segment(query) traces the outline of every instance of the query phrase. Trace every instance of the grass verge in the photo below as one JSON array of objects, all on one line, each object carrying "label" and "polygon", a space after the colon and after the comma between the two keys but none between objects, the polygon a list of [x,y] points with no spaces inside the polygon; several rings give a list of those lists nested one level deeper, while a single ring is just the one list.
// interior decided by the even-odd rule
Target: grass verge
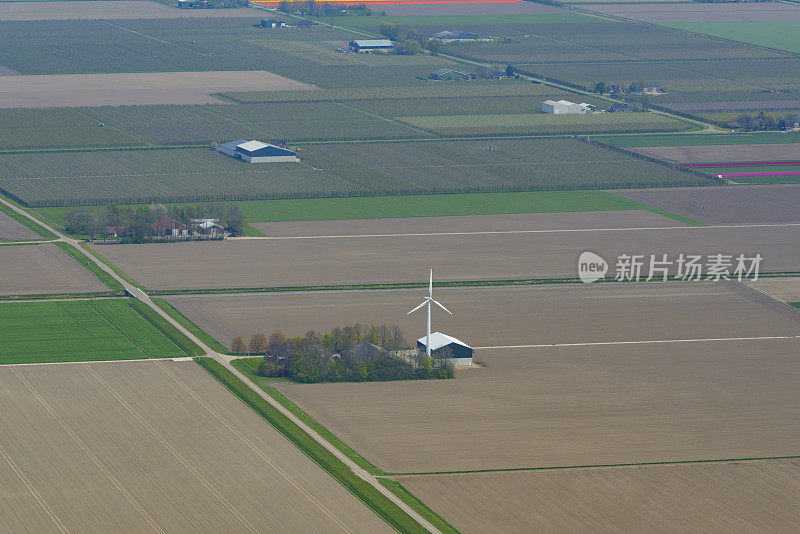
[{"label": "grass verge", "polygon": [[343,463],[330,452],[263,398],[255,391],[219,363],[211,358],[197,358],[196,361],[211,375],[277,430],[341,484],[395,529],[402,533],[427,532],[416,521],[372,486],[356,475]]},{"label": "grass verge", "polygon": [[20,214],[1,202],[0,205],[0,212],[15,220],[33,231],[44,238],[49,240],[53,240],[58,238],[55,234],[45,228],[27,217]]},{"label": "grass verge", "polygon": [[112,290],[121,294],[124,290],[123,286],[112,276],[101,268],[89,258],[80,250],[65,242],[56,242],[55,244],[62,250],[85,268],[104,284]]},{"label": "grass verge", "polygon": [[228,353],[228,348],[200,328],[181,312],[164,299],[157,298],[150,299],[161,309],[185,328],[197,337],[213,350],[223,354]]},{"label": "grass verge", "polygon": [[459,531],[420,500],[398,482],[387,478],[382,477],[378,479],[381,484],[402,500],[418,513],[426,519],[444,534],[458,534]]},{"label": "grass verge", "polygon": [[137,299],[130,299],[130,303],[131,307],[152,325],[189,356],[199,356],[205,353],[199,346],[178,330],[171,324],[154,310],[139,300]]},{"label": "grass verge", "polygon": [[87,243],[81,242],[80,244],[84,251],[92,255],[113,270],[120,277],[133,286],[144,291],[146,288],[135,280],[109,260],[96,251],[89,247]]},{"label": "grass verge", "polygon": [[266,385],[266,382],[274,382],[280,379],[260,377],[255,373],[253,367],[247,360],[260,360],[261,358],[234,359],[232,365],[283,406],[289,410],[330,443],[361,467],[374,475],[381,475],[386,474],[353,450],[328,430],[279,392],[276,388]]}]

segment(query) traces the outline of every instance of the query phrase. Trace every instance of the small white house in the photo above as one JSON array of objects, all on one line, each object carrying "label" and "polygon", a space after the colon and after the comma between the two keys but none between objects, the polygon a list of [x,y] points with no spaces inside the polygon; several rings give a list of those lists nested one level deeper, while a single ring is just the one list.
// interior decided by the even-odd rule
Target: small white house
[{"label": "small white house", "polygon": [[249,141],[241,140],[237,140],[220,145],[216,150],[231,157],[250,163],[281,162],[296,162],[298,159],[295,152],[273,145],[254,140]]},{"label": "small white house", "polygon": [[595,108],[593,105],[585,103],[575,103],[564,100],[555,101],[551,100],[547,100],[542,103],[541,108],[542,113],[551,114],[584,114],[593,112]]},{"label": "small white house", "polygon": [[[455,366],[469,366],[473,365],[473,361],[474,349],[458,339],[440,332],[435,332],[430,334],[430,346],[432,355],[434,355],[448,347],[451,357],[446,359]],[[426,353],[426,336],[417,340],[417,348],[422,353]]]}]

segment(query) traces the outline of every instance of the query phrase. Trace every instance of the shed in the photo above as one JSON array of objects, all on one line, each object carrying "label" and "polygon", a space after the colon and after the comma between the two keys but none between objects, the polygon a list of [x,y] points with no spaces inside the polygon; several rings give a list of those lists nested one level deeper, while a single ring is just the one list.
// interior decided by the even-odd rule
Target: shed
[{"label": "shed", "polygon": [[286,27],[286,22],[281,20],[275,19],[263,19],[255,26],[263,28],[279,28]]},{"label": "shed", "polygon": [[281,147],[255,140],[248,141],[242,140],[237,140],[220,145],[216,150],[231,157],[250,163],[279,162],[294,162],[298,160],[295,152]]},{"label": "shed", "polygon": [[154,235],[158,236],[177,237],[188,237],[188,226],[170,217],[165,217],[151,224]]},{"label": "shed", "polygon": [[[430,345],[432,356],[440,355],[445,349],[449,349],[451,356],[448,361],[456,366],[471,366],[473,362],[474,349],[458,339],[440,332],[435,332],[430,334]],[[426,352],[426,336],[417,340],[417,347],[420,352]]]},{"label": "shed", "polygon": [[378,50],[385,51],[394,49],[394,45],[390,40],[384,39],[377,39],[375,40],[357,40],[349,42],[349,48],[355,52],[362,53],[366,53]]},{"label": "shed", "polygon": [[542,113],[553,114],[572,114],[591,113],[595,108],[592,104],[582,103],[579,104],[564,100],[555,101],[551,100],[547,100],[542,103],[541,108]]}]

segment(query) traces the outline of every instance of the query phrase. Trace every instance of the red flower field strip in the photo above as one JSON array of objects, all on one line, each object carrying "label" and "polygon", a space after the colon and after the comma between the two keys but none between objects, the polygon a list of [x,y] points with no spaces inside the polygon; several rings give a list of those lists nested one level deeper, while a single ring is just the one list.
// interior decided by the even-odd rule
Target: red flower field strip
[{"label": "red flower field strip", "polygon": [[686,164],[684,166],[692,168],[726,167],[741,167],[764,166],[791,166],[800,165],[800,161],[776,161],[772,162],[728,162],[708,163]]},{"label": "red flower field strip", "polygon": [[766,171],[764,172],[753,172],[731,173],[719,173],[718,175],[724,178],[743,177],[777,176],[791,176],[800,175],[800,171]]}]

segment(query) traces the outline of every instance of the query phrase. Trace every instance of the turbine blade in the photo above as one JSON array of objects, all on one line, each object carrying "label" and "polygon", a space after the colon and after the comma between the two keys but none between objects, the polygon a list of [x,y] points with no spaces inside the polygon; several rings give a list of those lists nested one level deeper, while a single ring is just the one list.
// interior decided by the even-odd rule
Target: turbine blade
[{"label": "turbine blade", "polygon": [[429,296],[433,297],[432,296],[432,268],[430,272],[429,289]]},{"label": "turbine blade", "polygon": [[443,310],[452,315],[452,312],[451,312],[439,302],[433,299],[430,300],[443,309]]},{"label": "turbine blade", "polygon": [[428,300],[424,301],[419,305],[407,313],[408,314],[410,314],[416,311],[426,305],[428,301],[426,301]]}]

